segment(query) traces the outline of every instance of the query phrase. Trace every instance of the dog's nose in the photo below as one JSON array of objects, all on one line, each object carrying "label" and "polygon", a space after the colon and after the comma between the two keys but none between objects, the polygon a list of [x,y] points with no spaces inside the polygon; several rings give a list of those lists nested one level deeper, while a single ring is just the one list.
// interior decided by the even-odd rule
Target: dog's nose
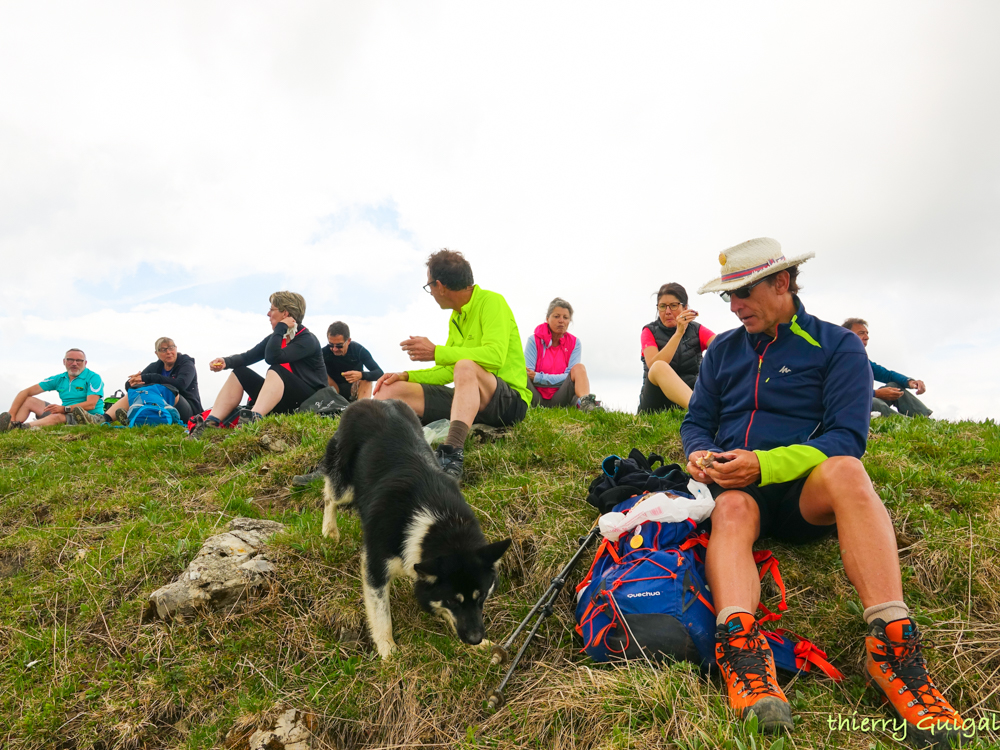
[{"label": "dog's nose", "polygon": [[477,645],[483,641],[484,634],[480,632],[475,632],[471,633],[467,633],[465,640],[469,645]]}]

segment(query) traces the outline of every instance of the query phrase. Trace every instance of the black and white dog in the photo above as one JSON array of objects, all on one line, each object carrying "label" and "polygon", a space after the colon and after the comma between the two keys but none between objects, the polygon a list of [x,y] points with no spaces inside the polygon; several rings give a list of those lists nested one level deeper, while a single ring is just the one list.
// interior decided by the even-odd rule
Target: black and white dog
[{"label": "black and white dog", "polygon": [[497,563],[510,544],[510,539],[488,544],[473,511],[463,498],[457,480],[444,473],[426,440],[415,412],[403,402],[366,399],[355,403],[343,412],[336,434],[329,442],[322,467],[325,478],[323,536],[339,539],[336,517],[337,505],[353,505],[361,519],[363,537],[362,582],[367,618],[373,639],[381,658],[388,658],[395,649],[388,595],[391,579],[404,576],[414,581],[414,594],[421,608],[440,617],[463,642],[474,645],[484,641],[483,604],[497,584]]}]

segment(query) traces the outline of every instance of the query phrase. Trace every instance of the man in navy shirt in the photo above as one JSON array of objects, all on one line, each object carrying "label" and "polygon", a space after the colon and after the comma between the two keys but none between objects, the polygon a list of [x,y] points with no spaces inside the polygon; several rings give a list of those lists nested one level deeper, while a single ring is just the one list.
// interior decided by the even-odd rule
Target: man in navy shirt
[{"label": "man in navy shirt", "polygon": [[[872,410],[886,416],[893,414],[891,406],[895,406],[899,414],[909,417],[918,415],[928,417],[933,413],[913,394],[908,389],[914,389],[917,395],[921,395],[927,390],[923,381],[906,376],[870,361],[875,382],[884,383],[884,387],[875,389],[872,401]],[[842,325],[845,329],[852,330],[861,340],[866,349],[869,339],[868,323],[862,318],[848,318]]]},{"label": "man in navy shirt", "polygon": [[798,266],[813,254],[786,259],[777,241],[762,237],[728,249],[719,256],[721,276],[703,286],[699,293],[719,292],[742,325],[719,335],[706,353],[681,430],[690,475],[708,485],[716,502],[706,557],[706,573],[717,613],[716,656],[733,707],[744,720],[753,714],[765,730],[793,729],[789,704],[776,680],[773,655],[752,614],[759,605],[760,585],[752,547],[761,536],[799,545],[837,533],[845,573],[859,594],[868,626],[866,677],[906,722],[907,738],[945,743],[958,737],[962,720],[930,679],[922,656],[918,631],[905,604],[896,541],[891,520],[860,459],[866,450],[873,377],[861,340],[843,328],[809,315],[797,294]]},{"label": "man in navy shirt", "polygon": [[327,334],[329,344],[322,349],[329,385],[337,388],[343,397],[352,402],[359,398],[363,399],[371,397],[372,384],[382,376],[383,371],[376,363],[367,349],[357,342],[351,340],[349,327],[345,322],[337,321],[329,326]]},{"label": "man in navy shirt", "polygon": [[[66,371],[50,377],[19,392],[15,397],[9,411],[0,414],[0,432],[25,427],[44,427],[61,424],[77,425],[72,413],[74,406],[79,407],[86,412],[98,415],[103,411],[103,382],[100,376],[87,368],[86,356],[81,349],[71,349],[66,352],[63,362]],[[49,391],[58,392],[61,404],[51,404],[36,397],[40,394]],[[25,423],[33,413],[36,418],[33,422]]]}]

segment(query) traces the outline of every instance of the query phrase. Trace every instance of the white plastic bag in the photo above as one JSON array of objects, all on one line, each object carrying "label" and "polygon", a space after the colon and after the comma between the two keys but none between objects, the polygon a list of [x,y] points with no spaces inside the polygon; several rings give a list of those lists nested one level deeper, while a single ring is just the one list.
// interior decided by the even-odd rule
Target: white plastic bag
[{"label": "white plastic bag", "polygon": [[425,440],[433,447],[442,442],[447,438],[450,426],[450,419],[440,419],[429,424],[423,427],[423,432]]},{"label": "white plastic bag", "polygon": [[602,515],[599,520],[599,526],[603,536],[613,542],[618,540],[621,535],[647,522],[673,523],[691,519],[697,523],[709,517],[714,509],[715,504],[706,487],[704,494],[699,492],[700,497],[688,498],[669,492],[651,494],[639,501],[628,514],[613,512]]}]

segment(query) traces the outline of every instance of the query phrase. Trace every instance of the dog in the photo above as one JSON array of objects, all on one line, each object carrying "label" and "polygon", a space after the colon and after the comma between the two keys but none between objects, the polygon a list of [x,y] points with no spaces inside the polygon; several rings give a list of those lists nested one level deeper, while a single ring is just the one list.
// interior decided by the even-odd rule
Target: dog
[{"label": "dog", "polygon": [[362,528],[361,582],[368,624],[379,655],[386,660],[395,650],[388,594],[391,581],[398,576],[412,579],[414,596],[422,609],[440,618],[461,641],[474,646],[484,643],[483,605],[496,588],[498,562],[511,543],[510,538],[488,544],[475,515],[462,496],[456,479],[444,473],[426,440],[415,412],[402,401],[368,399],[353,403],[343,412],[335,436],[329,441],[322,465],[325,504],[322,532],[325,537],[340,540],[336,519],[337,507],[351,505],[360,516]]}]

